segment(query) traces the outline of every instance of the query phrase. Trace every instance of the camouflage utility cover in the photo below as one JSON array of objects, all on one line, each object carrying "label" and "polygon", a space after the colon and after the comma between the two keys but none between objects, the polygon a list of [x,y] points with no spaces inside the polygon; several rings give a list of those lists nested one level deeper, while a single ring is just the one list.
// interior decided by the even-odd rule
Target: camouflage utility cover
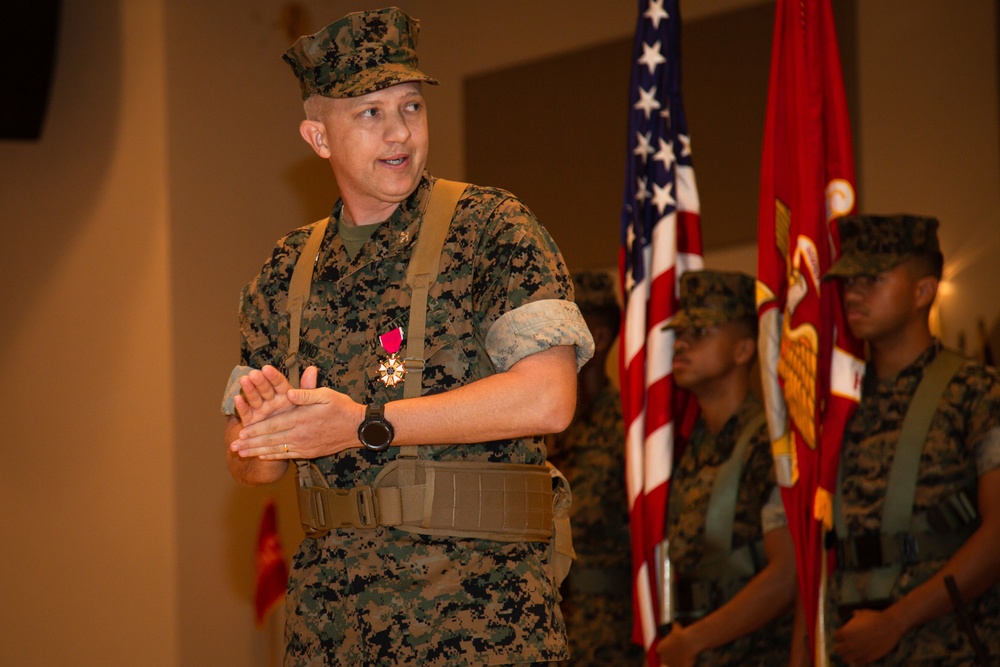
[{"label": "camouflage utility cover", "polygon": [[303,101],[314,94],[334,98],[355,97],[407,81],[423,81],[433,84],[438,82],[418,69],[418,58],[415,50],[419,32],[419,22],[394,7],[350,14],[312,35],[300,37],[283,55],[283,59],[290,65],[301,86]]},{"label": "camouflage utility cover", "polygon": [[[641,664],[643,651],[632,642],[631,558],[624,462],[625,437],[620,394],[609,382],[589,405],[578,405],[578,412],[568,429],[547,439],[549,460],[565,474],[573,491],[571,514],[574,547],[577,558],[563,586],[562,610],[566,622],[571,654],[570,664],[576,667]],[[585,311],[594,298],[584,298],[578,293],[575,301]],[[580,286],[579,274],[574,274],[575,285]]]},{"label": "camouflage utility cover", "polygon": [[[342,529],[302,542],[295,557],[287,595],[286,665],[422,664],[452,667],[474,664],[556,660],[567,657],[563,621],[557,605],[557,592],[545,569],[547,545],[422,536],[388,528],[371,531]],[[440,278],[429,292],[423,394],[445,392],[508,368],[523,357],[559,344],[576,345],[582,362],[592,353],[592,340],[573,301],[570,276],[553,241],[526,207],[506,191],[471,186],[459,202],[442,253]],[[329,226],[316,265],[311,296],[302,315],[302,367],[317,365],[320,385],[339,390],[362,404],[402,399],[404,385],[386,386],[378,377],[378,365],[387,356],[378,336],[409,324],[409,291],[404,284],[407,264],[420,231],[420,218],[429,198],[431,178],[426,175],[416,190],[376,231],[354,259],[349,259],[334,224]],[[281,239],[259,275],[244,290],[241,310],[242,364],[258,368],[269,363],[283,370],[289,342],[286,300],[291,272],[312,226],[306,226]],[[423,446],[418,450],[423,458],[543,464],[546,455],[541,437],[470,444]],[[331,487],[348,488],[371,483],[383,466],[402,453],[417,455],[418,447],[392,447],[380,453],[357,448],[314,461]],[[531,326],[511,325],[524,315]],[[332,215],[338,216],[343,203],[337,202]]]},{"label": "camouflage utility cover", "polygon": [[910,257],[929,257],[940,253],[937,230],[939,224],[937,218],[901,214],[897,215],[860,215],[841,218],[837,221],[841,244],[841,256],[825,274],[824,279],[865,275],[874,275],[891,269]]},{"label": "camouflage utility cover", "polygon": [[[920,460],[913,512],[916,523],[932,508],[964,489],[975,503],[978,477],[1000,467],[1000,376],[995,369],[968,360],[952,378],[938,404]],[[846,428],[841,455],[843,507],[847,531],[851,537],[879,530],[888,478],[904,418],[925,370],[942,348],[937,341],[912,364],[893,378],[878,380],[873,369],[868,369],[862,400]],[[926,623],[904,636],[895,651],[872,665],[889,666],[920,664],[975,665],[975,657],[967,636],[959,628],[952,613]],[[1000,655],[1000,584],[996,585],[968,605],[979,635],[992,655]],[[929,560],[905,567],[892,592],[892,601],[897,600],[939,571],[945,560]],[[847,621],[836,614],[844,579],[840,571],[831,578],[828,617],[835,628]]]},{"label": "camouflage utility cover", "polygon": [[593,270],[573,272],[573,277],[575,296],[575,302],[583,311],[608,308],[620,309],[615,293],[615,285],[612,276],[605,271]]},{"label": "camouflage utility cover", "polygon": [[751,277],[743,273],[708,270],[687,271],[681,276],[680,293],[680,309],[664,328],[691,328],[710,327],[747,318],[756,318],[755,291],[755,283]]},{"label": "camouflage utility cover", "polygon": [[[705,518],[714,483],[720,468],[730,457],[745,426],[762,412],[763,408],[758,400],[750,394],[737,412],[717,434],[709,434],[702,419],[698,420],[687,445],[672,474],[668,507],[667,535],[671,564],[679,579],[691,579],[702,561],[705,551]],[[771,448],[766,426],[762,424],[749,443],[742,466],[733,531],[732,550],[763,540],[762,513],[775,486]],[[787,663],[790,642],[791,618],[789,614],[773,621],[756,632],[702,654],[696,664],[700,667],[734,667],[755,666],[766,667]],[[749,581],[750,577],[717,583],[718,607],[732,598]]]}]

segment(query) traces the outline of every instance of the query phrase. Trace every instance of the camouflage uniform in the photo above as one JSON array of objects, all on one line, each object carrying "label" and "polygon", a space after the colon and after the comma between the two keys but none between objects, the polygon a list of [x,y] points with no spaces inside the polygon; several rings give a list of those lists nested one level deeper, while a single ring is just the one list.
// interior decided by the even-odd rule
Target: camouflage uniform
[{"label": "camouflage uniform", "polygon": [[[979,477],[1000,466],[1000,377],[995,369],[968,361],[954,374],[938,402],[920,458],[911,523],[915,532],[928,529],[929,511],[962,491],[975,504]],[[846,427],[840,456],[842,507],[848,537],[855,538],[879,534],[888,479],[904,419],[927,368],[943,349],[936,339],[929,348],[894,377],[879,380],[869,364],[860,403]],[[913,257],[927,262],[939,278],[943,262],[937,235],[938,219],[902,213],[898,215],[856,215],[837,220],[842,246],[840,256],[823,279],[878,275]],[[929,665],[970,666],[976,664],[970,642],[958,626],[952,612],[908,632],[894,650],[871,666]],[[981,639],[992,656],[1000,655],[1000,583],[967,605]],[[831,577],[827,599],[828,636],[849,619],[839,616],[840,601],[858,596],[847,595],[851,580],[859,593],[869,580],[864,570],[838,571]],[[947,559],[932,559],[903,566],[888,598],[892,603],[927,580],[942,567]],[[835,654],[834,664],[843,664]]]},{"label": "camouflage uniform", "polygon": [[[686,446],[671,475],[666,532],[670,559],[678,589],[685,589],[692,581],[706,551],[706,512],[720,467],[729,460],[746,425],[763,414],[763,406],[749,393],[737,411],[716,435],[709,433],[702,418],[697,421]],[[762,422],[748,443],[741,469],[731,545],[733,552],[749,545],[760,560],[758,571],[765,566],[761,541],[765,532],[787,525],[775,486],[771,447],[766,428]],[[665,329],[691,329],[708,328],[736,321],[756,321],[753,278],[739,272],[700,270],[685,272],[681,279],[679,309]],[[787,661],[791,627],[791,614],[786,614],[753,633],[700,655],[696,664],[700,666],[773,665]],[[731,577],[725,580],[701,581],[710,585],[713,599],[710,609],[680,610],[683,595],[679,594],[678,611],[710,612],[720,607],[746,585],[751,577]]]},{"label": "camouflage uniform", "polygon": [[[978,477],[1000,466],[1000,376],[995,369],[968,360],[952,378],[938,404],[921,456],[913,511],[915,518],[962,490],[975,503]],[[843,505],[848,535],[879,531],[888,477],[904,417],[926,368],[942,349],[937,341],[913,363],[894,377],[879,381],[869,368],[861,403],[846,428],[841,456]],[[871,665],[898,666],[918,664],[960,666],[977,664],[968,637],[959,629],[953,612],[925,624],[905,635],[893,652]],[[977,633],[991,655],[1000,655],[1000,584],[995,584],[989,591],[967,604],[970,615],[975,619]],[[931,577],[946,561],[938,558],[905,566],[890,595],[893,603]],[[828,615],[834,629],[847,621],[836,613],[845,574],[838,570],[830,581]]]},{"label": "camouflage uniform", "polygon": [[[563,621],[557,605],[557,593],[545,568],[547,544],[430,537],[382,527],[375,530],[340,529],[302,542],[294,559],[287,595],[286,665],[363,665],[386,664],[457,665],[557,660],[567,657]],[[440,276],[429,295],[423,394],[432,394],[457,388],[509,367],[521,358],[556,345],[577,345],[581,363],[588,357],[589,334],[572,299],[572,284],[555,244],[530,212],[515,197],[501,190],[472,186],[460,200],[443,249]],[[316,266],[311,296],[302,318],[301,364],[319,367],[319,385],[334,388],[362,404],[402,399],[403,385],[387,386],[378,379],[378,362],[386,356],[377,337],[398,327],[407,331],[410,299],[404,278],[433,180],[426,174],[416,191],[378,228],[356,257],[349,259],[335,225],[329,225]],[[306,226],[282,238],[259,275],[244,289],[240,320],[243,335],[242,364],[257,368],[269,363],[284,371],[289,339],[285,306],[291,272],[312,226]],[[546,458],[541,437],[482,443],[419,447],[421,458],[543,464]],[[385,464],[402,454],[415,455],[418,449],[391,447],[382,453],[355,448],[313,461],[333,488],[348,488],[371,483]],[[338,201],[331,217],[338,218],[343,204]]]},{"label": "camouflage uniform", "polygon": [[[295,555],[286,597],[286,665],[418,665],[451,667],[559,660],[568,655],[555,584],[546,566],[548,544],[420,535],[385,526],[371,530],[339,529],[303,541]],[[579,365],[592,354],[592,340],[572,297],[572,284],[557,247],[529,210],[508,192],[472,185],[459,200],[441,252],[439,277],[428,294],[422,395],[450,391],[509,368],[522,358],[557,345],[576,345]],[[349,253],[337,224],[328,225],[316,262],[310,296],[302,315],[299,362],[319,367],[318,386],[336,389],[362,405],[403,399],[404,384],[382,383],[378,368],[388,355],[378,337],[409,326],[410,291],[404,282],[434,180],[425,173],[415,189],[354,253]],[[437,83],[418,69],[416,46],[419,22],[395,8],[352,13],[313,35],[300,38],[284,55],[300,82],[303,99],[357,97],[405,82]],[[271,364],[288,374],[289,323],[286,305],[291,274],[313,226],[306,226],[281,239],[259,275],[244,289],[240,314],[242,368],[235,369],[223,411],[232,413],[233,380],[249,368]],[[545,452],[541,437],[469,444],[389,448],[381,453],[359,448],[311,461],[330,488],[346,489],[372,483],[385,464],[403,455],[437,460],[544,464]],[[341,220],[344,203],[336,203],[330,219]]]},{"label": "camouflage uniform", "polygon": [[588,406],[579,406],[578,414],[567,430],[548,439],[549,459],[566,475],[573,491],[572,521],[574,546],[577,558],[563,586],[562,609],[566,620],[572,657],[571,664],[575,666],[640,664],[643,652],[631,641],[632,627],[631,567],[627,496],[625,487],[623,418],[619,392],[609,382]]},{"label": "camouflage uniform", "polygon": [[[738,411],[717,434],[710,434],[701,419],[697,422],[686,447],[672,473],[668,509],[667,535],[671,564],[679,581],[690,580],[704,554],[705,516],[715,479],[722,464],[728,460],[745,425],[762,412],[763,408],[755,397],[749,394]],[[746,545],[753,545],[763,539],[766,528],[762,525],[762,515],[775,487],[771,448],[766,428],[763,423],[749,442],[742,467],[733,531],[732,549],[736,550]],[[701,667],[744,666],[758,665],[769,667],[787,662],[790,642],[791,616],[786,614],[753,633],[700,655],[696,664]],[[748,583],[749,577],[715,582],[714,591],[716,598],[713,609],[720,607]]]}]

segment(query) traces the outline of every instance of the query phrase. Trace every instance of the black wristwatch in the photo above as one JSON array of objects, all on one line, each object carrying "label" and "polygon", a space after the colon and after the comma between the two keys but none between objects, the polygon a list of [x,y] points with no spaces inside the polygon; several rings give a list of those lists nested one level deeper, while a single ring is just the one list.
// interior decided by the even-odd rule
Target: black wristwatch
[{"label": "black wristwatch", "polygon": [[394,438],[394,431],[392,426],[384,417],[384,404],[372,404],[367,407],[365,416],[358,429],[358,437],[363,446],[371,451],[383,451],[388,448]]}]

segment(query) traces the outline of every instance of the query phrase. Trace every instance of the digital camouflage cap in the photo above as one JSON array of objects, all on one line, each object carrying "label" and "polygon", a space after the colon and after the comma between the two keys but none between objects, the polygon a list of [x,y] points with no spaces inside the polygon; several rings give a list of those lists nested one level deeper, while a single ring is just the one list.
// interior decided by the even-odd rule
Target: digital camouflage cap
[{"label": "digital camouflage cap", "polygon": [[613,309],[617,310],[620,308],[615,293],[615,284],[613,278],[607,271],[591,270],[581,270],[573,273],[573,277],[575,297],[574,301],[582,311],[605,309]]},{"label": "digital camouflage cap", "polygon": [[929,257],[940,263],[941,254],[937,233],[939,223],[936,218],[905,214],[891,215],[858,215],[841,218],[837,220],[841,244],[841,255],[824,276],[824,280],[865,275],[874,275],[891,269],[910,257]]},{"label": "digital camouflage cap", "polygon": [[663,329],[710,327],[747,318],[756,318],[755,285],[753,278],[741,272],[729,272],[709,270],[686,271],[681,277],[680,292],[680,309]]},{"label": "digital camouflage cap", "polygon": [[312,35],[300,37],[281,57],[289,64],[300,83],[303,100],[315,95],[336,98],[355,97],[401,83],[412,81],[423,81],[433,84],[438,82],[419,70],[416,48],[420,22],[394,7],[383,9],[352,13]]}]

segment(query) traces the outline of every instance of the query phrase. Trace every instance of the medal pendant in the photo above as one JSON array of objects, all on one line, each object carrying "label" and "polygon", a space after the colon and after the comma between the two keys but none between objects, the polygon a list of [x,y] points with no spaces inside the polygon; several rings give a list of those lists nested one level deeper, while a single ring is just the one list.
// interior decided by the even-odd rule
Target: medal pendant
[{"label": "medal pendant", "polygon": [[394,386],[403,381],[403,377],[406,371],[403,362],[393,353],[380,363],[379,370],[380,375],[379,379],[383,382],[385,386]]},{"label": "medal pendant", "polygon": [[386,387],[395,386],[403,381],[403,377],[406,371],[402,360],[398,358],[397,354],[401,348],[403,336],[402,328],[397,328],[379,336],[379,343],[388,355],[386,359],[380,362],[378,370],[380,379]]}]

